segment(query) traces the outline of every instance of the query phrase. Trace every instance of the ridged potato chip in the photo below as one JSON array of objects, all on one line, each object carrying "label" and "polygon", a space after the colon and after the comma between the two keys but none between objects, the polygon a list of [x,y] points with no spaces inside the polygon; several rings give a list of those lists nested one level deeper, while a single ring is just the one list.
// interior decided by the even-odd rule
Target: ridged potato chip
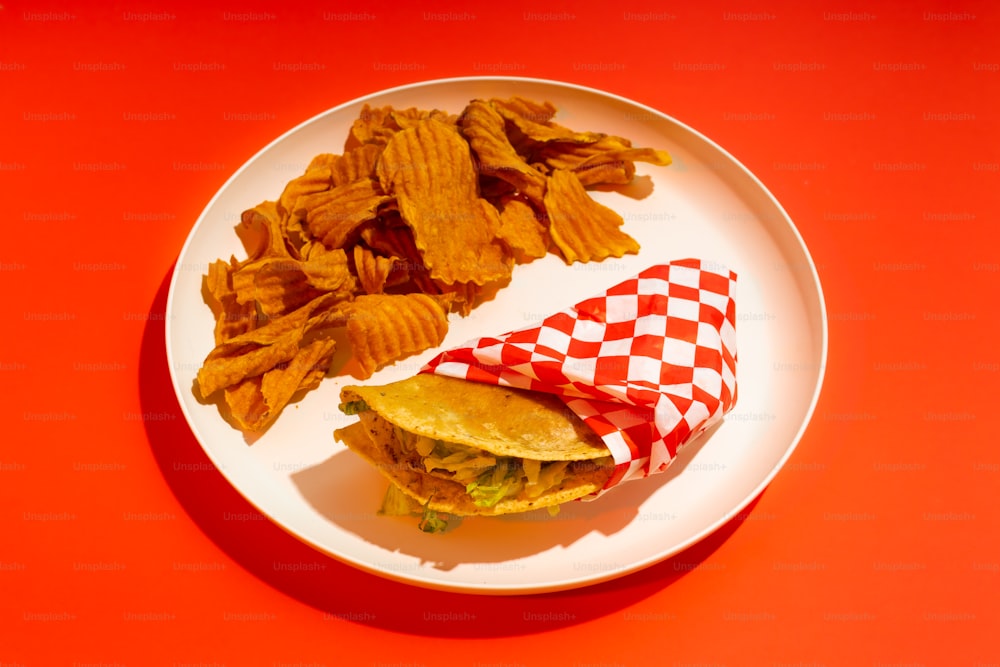
[{"label": "ridged potato chip", "polygon": [[316,387],[328,370],[336,347],[336,341],[331,337],[325,337],[303,345],[298,352],[287,364],[278,366],[264,373],[261,379],[260,390],[264,410],[257,412],[255,421],[242,424],[244,430],[255,431],[262,430],[277,418],[284,406],[289,403],[297,392],[309,390]]},{"label": "ridged potato chip", "polygon": [[389,201],[390,197],[383,193],[376,182],[367,177],[359,180],[299,199],[295,213],[305,218],[305,225],[310,235],[330,248],[343,248],[351,235],[360,225],[376,217],[379,206]]},{"label": "ridged potato chip", "polygon": [[263,314],[270,318],[276,318],[295,310],[324,294],[310,284],[300,262],[286,259],[262,260],[253,272],[252,294],[247,301],[256,301],[258,307]]},{"label": "ridged potato chip", "polygon": [[499,236],[514,250],[517,261],[523,263],[543,257],[547,254],[550,241],[548,231],[545,225],[541,222],[532,205],[518,198],[511,197],[503,200],[501,204],[501,226]]},{"label": "ridged potato chip", "polygon": [[355,280],[348,266],[346,254],[342,249],[328,250],[321,246],[314,246],[308,259],[304,260],[277,258],[261,260],[254,268],[252,299],[256,301],[261,312],[269,318],[275,318],[290,312],[321,296],[328,295],[342,299],[350,299],[355,289]]},{"label": "ridged potato chip", "polygon": [[239,303],[232,281],[233,273],[238,264],[234,257],[229,263],[218,259],[210,265],[203,282],[203,294],[216,319],[214,334],[215,344],[218,345],[234,337],[256,328],[259,320],[255,303]]},{"label": "ridged potato chip", "polygon": [[439,110],[424,110],[416,108],[396,109],[391,106],[374,108],[366,103],[353,124],[345,144],[345,151],[367,144],[385,145],[394,134],[401,130],[409,128],[426,119],[432,118],[446,124],[454,124],[456,117]]},{"label": "ridged potato chip", "polygon": [[354,358],[360,369],[359,378],[366,378],[385,365],[441,344],[448,329],[447,314],[438,301],[428,295],[412,293],[408,294],[384,294],[362,295],[338,309],[338,316],[346,322],[347,332]]},{"label": "ridged potato chip", "polygon": [[330,295],[322,295],[287,315],[274,319],[259,327],[229,339],[214,348],[206,358],[198,372],[196,380],[202,397],[207,398],[220,389],[231,386],[247,378],[262,374],[280,364],[290,361],[298,351],[300,342],[310,328],[325,322],[325,315],[314,316],[315,312],[331,305],[335,298]]},{"label": "ridged potato chip", "polygon": [[339,156],[330,165],[332,184],[336,186],[346,185],[365,178],[369,178],[373,174],[375,165],[383,147],[376,144],[366,144],[344,152],[343,156]]},{"label": "ridged potato chip", "polygon": [[340,158],[342,156],[332,153],[321,153],[314,156],[306,167],[305,172],[307,174],[311,171],[322,168],[332,167]]},{"label": "ridged potato chip", "polygon": [[585,186],[600,184],[627,184],[633,179],[635,172],[635,162],[639,161],[665,167],[671,163],[671,156],[665,151],[648,148],[634,148],[628,140],[620,137],[608,136],[592,144],[574,144],[554,142],[544,146],[534,155],[552,169],[569,169],[574,171]]},{"label": "ridged potato chip", "polygon": [[314,166],[301,175],[288,182],[278,199],[277,206],[279,214],[283,216],[294,210],[296,204],[300,197],[326,191],[333,185],[333,176],[332,163],[321,166]]},{"label": "ridged potato chip", "polygon": [[550,175],[545,197],[545,204],[549,219],[549,229],[553,243],[559,250],[568,264],[577,261],[585,262],[602,260],[608,257],[621,257],[627,253],[636,253],[640,250],[638,242],[620,229],[623,219],[619,214],[595,201],[588,194],[574,172],[566,170],[556,170]]},{"label": "ridged potato chip", "polygon": [[235,229],[241,241],[248,256],[244,263],[250,262],[263,257],[290,257],[290,244],[285,234],[282,215],[279,203],[266,201],[242,213],[240,222]]},{"label": "ridged potato chip", "polygon": [[384,255],[398,258],[394,265],[389,280],[393,285],[405,284],[403,291],[412,291],[428,294],[435,294],[440,291],[435,282],[430,278],[428,270],[415,243],[412,230],[404,224],[397,212],[385,216],[380,225],[367,226],[361,230],[361,237],[367,246]]},{"label": "ridged potato chip", "polygon": [[366,294],[381,294],[384,290],[396,260],[392,258],[377,255],[364,245],[358,244],[353,247],[353,259],[357,276]]},{"label": "ridged potato chip", "polygon": [[328,337],[303,345],[287,364],[280,364],[260,375],[247,378],[227,388],[224,393],[224,400],[229,412],[229,416],[241,430],[248,432],[258,432],[267,428],[280,414],[285,405],[291,401],[295,394],[316,388],[329,368],[336,346],[335,339]]},{"label": "ridged potato chip", "polygon": [[340,248],[328,248],[321,244],[314,244],[308,248],[304,259],[300,264],[301,269],[305,274],[310,285],[324,292],[331,292],[346,299],[350,298],[357,288],[357,282],[350,268],[346,251]]},{"label": "ridged potato chip", "polygon": [[398,129],[406,129],[414,126],[425,119],[431,118],[446,124],[453,125],[457,122],[458,117],[436,109],[432,110],[424,110],[416,108],[409,108],[400,110],[393,110],[390,115],[392,121]]},{"label": "ridged potato chip", "polygon": [[594,143],[606,135],[596,132],[578,132],[562,126],[552,121],[556,108],[548,102],[540,104],[518,97],[505,100],[494,98],[491,103],[501,116],[512,123],[519,131],[521,135],[514,140],[516,144],[521,145],[530,142],[543,142],[556,141],[580,143]]},{"label": "ridged potato chip", "polygon": [[449,284],[471,282],[480,285],[509,278],[513,265],[497,235],[500,226],[499,213],[487,202],[479,197],[477,179],[469,147],[455,128],[434,119],[427,119],[394,135],[383,151],[376,170],[383,190],[395,197],[401,217],[413,231],[414,240],[433,279]]},{"label": "ridged potato chip", "polygon": [[391,120],[392,107],[385,107],[375,108],[366,103],[352,125],[344,146],[345,151],[367,144],[385,144],[388,140],[398,129]]},{"label": "ridged potato chip", "polygon": [[462,132],[478,159],[478,169],[480,176],[491,176],[509,183],[520,193],[541,205],[546,183],[545,175],[536,170],[517,153],[506,134],[504,119],[488,101],[474,100],[467,106],[460,119],[459,124]]}]

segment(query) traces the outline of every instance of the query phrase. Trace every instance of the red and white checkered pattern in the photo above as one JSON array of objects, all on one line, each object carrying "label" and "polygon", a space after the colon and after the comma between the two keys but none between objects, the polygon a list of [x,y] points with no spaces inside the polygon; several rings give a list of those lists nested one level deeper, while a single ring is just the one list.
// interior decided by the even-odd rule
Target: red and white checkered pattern
[{"label": "red and white checkered pattern", "polygon": [[571,410],[603,438],[613,456],[617,469],[605,488],[667,469],[680,447],[721,419],[736,402],[735,273],[718,264],[695,259],[685,259],[652,267],[596,296],[549,317],[534,326],[493,337],[484,337],[438,355],[420,370],[470,380],[558,394]]}]

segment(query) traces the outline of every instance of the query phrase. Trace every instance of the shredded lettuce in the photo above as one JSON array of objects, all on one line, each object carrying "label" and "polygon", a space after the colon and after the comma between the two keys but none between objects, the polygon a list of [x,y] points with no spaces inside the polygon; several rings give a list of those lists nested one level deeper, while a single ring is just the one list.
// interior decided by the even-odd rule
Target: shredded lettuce
[{"label": "shredded lettuce", "polygon": [[421,531],[428,533],[441,533],[448,529],[450,515],[439,513],[424,505],[421,518],[418,526]]},{"label": "shredded lettuce", "polygon": [[[411,448],[416,442],[416,450],[423,455],[423,464],[426,471],[440,470],[452,473],[452,479],[466,485],[466,490],[474,502],[481,507],[492,507],[505,498],[515,496],[523,490],[529,498],[537,498],[546,491],[562,483],[569,465],[569,461],[542,462],[538,460],[496,456],[475,448],[407,433],[405,438]],[[433,448],[428,455],[423,454],[433,442]]]},{"label": "shredded lettuce", "polygon": [[[413,433],[393,425],[395,436],[404,454],[420,456],[425,470],[452,473],[449,478],[464,485],[467,493],[477,506],[487,508],[495,507],[502,500],[522,494],[528,498],[537,498],[547,491],[557,487],[564,481],[570,461],[545,462],[538,460],[494,455],[480,449]],[[402,498],[392,500],[388,494],[394,492],[390,489],[383,504],[382,514],[420,516],[420,530],[433,533],[441,532],[449,526],[449,520],[458,518],[436,512],[399,492]]]},{"label": "shredded lettuce", "polygon": [[535,483],[527,488],[528,494],[532,497],[537,497],[547,490],[557,486],[561,483],[565,477],[569,461],[555,461],[542,465]]},{"label": "shredded lettuce", "polygon": [[493,456],[471,448],[460,448],[447,453],[441,447],[434,450],[431,455],[426,456],[423,461],[425,469],[429,472],[436,469],[452,472],[456,481],[463,482],[468,482],[476,479],[483,474],[484,470],[489,470],[497,466],[497,458]]},{"label": "shredded lettuce", "polygon": [[364,400],[356,400],[340,404],[339,407],[342,412],[346,415],[355,415],[368,410],[369,407]]},{"label": "shredded lettuce", "polygon": [[378,511],[378,514],[388,516],[406,516],[411,515],[415,512],[419,513],[421,508],[420,504],[401,490],[394,484],[389,484],[383,499],[382,504]]},{"label": "shredded lettuce", "polygon": [[473,482],[466,486],[466,490],[476,505],[482,507],[493,507],[505,497],[516,495],[523,486],[522,467],[510,459],[503,459],[496,465],[483,473]]},{"label": "shredded lettuce", "polygon": [[429,507],[429,503],[421,505],[418,501],[407,495],[394,484],[390,484],[387,489],[380,508],[378,514],[384,516],[410,516],[419,517],[418,528],[424,532],[431,533],[441,533],[458,526],[461,522],[461,517],[435,511]]}]

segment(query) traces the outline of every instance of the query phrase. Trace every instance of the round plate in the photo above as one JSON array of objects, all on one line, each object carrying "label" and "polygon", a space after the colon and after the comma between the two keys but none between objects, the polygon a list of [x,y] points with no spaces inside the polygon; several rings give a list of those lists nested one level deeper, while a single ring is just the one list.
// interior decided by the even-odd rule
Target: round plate
[{"label": "round plate", "polygon": [[[242,166],[211,200],[189,234],[172,276],[166,312],[166,345],[172,381],[184,415],[210,460],[243,496],[269,518],[315,549],[366,571],[419,586],[446,590],[496,594],[543,592],[584,586],[624,575],[666,559],[712,533],[746,507],[774,477],[796,446],[813,412],[823,380],[827,346],[826,312],[814,264],[791,219],[758,179],[714,142],[659,111],[611,94],[566,83],[506,77],[475,77],[432,81],[390,89],[336,107],[283,134]],[[690,256],[720,263],[737,272],[738,403],[723,423],[683,449],[667,472],[624,484],[594,501],[567,503],[554,518],[543,510],[510,517],[465,519],[457,530],[435,535],[421,533],[412,518],[376,516],[386,484],[376,471],[332,438],[333,430],[354,421],[337,410],[340,387],[355,378],[331,377],[283,413],[268,432],[251,444],[222,419],[216,407],[199,403],[191,391],[196,372],[213,346],[213,317],[201,294],[202,275],[212,260],[246,256],[234,231],[243,210],[279,195],[287,181],[302,173],[314,154],[341,151],[350,126],[364,105],[429,108],[458,112],[473,98],[517,96],[553,102],[559,110],[555,121],[572,128],[627,136],[634,145],[668,149],[675,161],[667,168],[638,163],[635,182],[625,189],[594,191],[594,198],[622,214],[625,230],[642,244],[638,255],[596,263],[567,265],[554,255],[516,268],[510,285],[466,318],[453,318],[443,348],[522,327],[605,289],[651,265]],[[412,375],[441,348],[399,362],[367,380],[380,384]]]}]

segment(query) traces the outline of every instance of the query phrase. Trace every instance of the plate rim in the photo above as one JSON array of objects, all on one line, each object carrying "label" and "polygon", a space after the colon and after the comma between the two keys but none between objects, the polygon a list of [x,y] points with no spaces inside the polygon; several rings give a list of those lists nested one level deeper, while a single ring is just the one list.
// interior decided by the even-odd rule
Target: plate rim
[{"label": "plate rim", "polygon": [[[273,524],[316,551],[359,570],[393,581],[424,589],[480,595],[521,595],[546,593],[592,586],[635,573],[680,554],[715,533],[745,510],[771,483],[798,447],[812,421],[824,386],[829,345],[829,326],[825,297],[815,261],[799,229],[784,207],[756,174],[722,146],[690,125],[654,107],[618,94],[586,85],[544,78],[497,75],[436,78],[392,86],[347,100],[307,118],[281,133],[247,158],[217,189],[203,207],[192,225],[174,261],[165,307],[164,328],[166,354],[171,383],[183,417],[200,448],[216,469],[238,494]],[[628,567],[566,579],[550,584],[506,584],[496,585],[449,582],[406,575],[391,569],[380,568],[360,559],[326,549],[298,534],[276,517],[271,515],[243,491],[193,426],[193,419],[181,394],[183,390],[176,370],[171,328],[181,266],[208,214],[231,185],[263,155],[292,135],[348,107],[393,94],[444,85],[489,82],[511,84],[522,82],[573,90],[617,101],[664,118],[720,154],[753,183],[780,215],[783,228],[791,235],[796,251],[807,260],[808,269],[796,284],[799,289],[806,283],[815,292],[819,329],[812,334],[817,336],[817,377],[802,419],[784,452],[753,489],[721,517],[669,549],[630,563]]]}]

